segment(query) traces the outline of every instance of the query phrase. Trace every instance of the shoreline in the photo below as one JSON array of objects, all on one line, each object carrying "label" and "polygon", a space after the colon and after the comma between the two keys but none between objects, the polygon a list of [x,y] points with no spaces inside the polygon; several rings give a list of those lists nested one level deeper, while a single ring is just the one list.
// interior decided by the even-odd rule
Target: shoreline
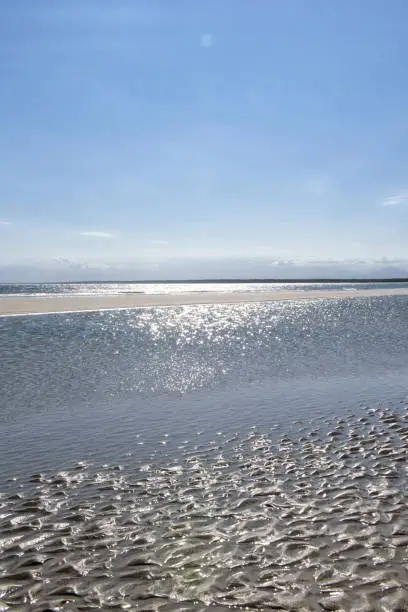
[{"label": "shoreline", "polygon": [[396,296],[394,295],[408,296],[408,288],[395,288],[393,289],[381,289],[345,291],[326,290],[298,291],[249,292],[231,293],[223,293],[211,292],[205,293],[163,294],[139,294],[92,296],[26,297],[0,298],[0,317],[100,311],[174,306],[224,304],[257,303],[276,301],[323,299],[336,299]]}]

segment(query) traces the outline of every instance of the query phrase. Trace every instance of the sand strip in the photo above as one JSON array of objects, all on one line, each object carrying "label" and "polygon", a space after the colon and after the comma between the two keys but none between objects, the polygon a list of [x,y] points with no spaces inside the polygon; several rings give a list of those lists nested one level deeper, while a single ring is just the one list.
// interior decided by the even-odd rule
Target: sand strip
[{"label": "sand strip", "polygon": [[116,309],[129,309],[145,307],[168,306],[203,304],[230,304],[289,300],[342,298],[369,297],[403,295],[408,296],[408,288],[396,288],[394,289],[381,289],[345,291],[322,290],[310,291],[281,291],[259,292],[221,293],[212,292],[206,293],[160,294],[138,294],[98,296],[30,297],[0,298],[0,316],[56,313],[69,312],[94,311]]}]

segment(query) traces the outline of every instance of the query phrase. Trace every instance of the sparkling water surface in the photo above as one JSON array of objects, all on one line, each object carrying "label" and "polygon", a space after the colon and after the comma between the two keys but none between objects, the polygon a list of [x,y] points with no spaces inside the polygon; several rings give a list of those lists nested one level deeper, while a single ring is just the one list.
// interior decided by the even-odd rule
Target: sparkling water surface
[{"label": "sparkling water surface", "polygon": [[369,289],[381,289],[408,288],[408,282],[396,282],[391,280],[386,282],[369,282],[357,283],[340,281],[336,282],[238,282],[231,281],[227,282],[138,282],[122,282],[40,283],[0,284],[0,298],[5,299],[9,297],[37,297],[92,296],[117,295],[137,293],[148,294],[175,294],[196,292],[213,293],[224,293],[290,291],[312,291],[316,290],[339,291],[363,291]]},{"label": "sparkling water surface", "polygon": [[160,610],[407,610],[408,530],[406,452],[408,444],[408,310],[405,296],[197,306],[0,318],[0,492],[0,609],[42,610],[111,609]]},{"label": "sparkling water surface", "polygon": [[145,442],[149,450],[164,434],[194,436],[199,429],[211,433],[222,427],[232,432],[253,425],[285,424],[299,416],[306,418],[318,411],[337,414],[341,407],[362,402],[372,403],[403,392],[406,382],[408,335],[406,299],[402,297],[280,303],[189,306],[111,312],[63,314],[0,319],[2,361],[0,375],[2,394],[0,418],[2,442],[0,453],[0,465],[6,475],[14,475],[34,467],[63,466],[67,460],[81,459],[88,456],[122,458],[125,452],[145,452],[136,441]]}]

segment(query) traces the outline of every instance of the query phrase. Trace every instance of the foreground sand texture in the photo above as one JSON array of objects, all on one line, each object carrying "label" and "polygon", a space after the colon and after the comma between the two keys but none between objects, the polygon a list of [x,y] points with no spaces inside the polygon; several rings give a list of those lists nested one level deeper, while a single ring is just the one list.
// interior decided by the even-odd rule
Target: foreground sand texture
[{"label": "foreground sand texture", "polygon": [[261,302],[288,300],[340,298],[408,295],[408,289],[401,288],[382,289],[347,291],[336,291],[330,290],[320,291],[277,291],[269,292],[207,293],[159,294],[136,294],[100,296],[32,297],[6,298],[0,299],[0,316],[53,313],[64,312],[74,312],[147,307],[204,304],[219,304]]},{"label": "foreground sand texture", "polygon": [[284,436],[276,431],[219,436],[216,440],[180,451],[180,459],[172,463],[101,467],[82,464],[56,474],[34,474],[31,479],[0,499],[0,609],[38,612],[46,610],[130,610],[170,612],[211,610],[344,611],[367,612],[408,610],[408,495],[406,462],[408,439],[408,408],[403,405],[397,410],[363,409],[361,414],[295,424]]}]

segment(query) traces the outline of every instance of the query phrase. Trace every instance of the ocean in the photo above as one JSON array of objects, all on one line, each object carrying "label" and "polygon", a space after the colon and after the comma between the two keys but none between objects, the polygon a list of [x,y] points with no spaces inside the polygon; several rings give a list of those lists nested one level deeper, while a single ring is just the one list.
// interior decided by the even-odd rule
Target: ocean
[{"label": "ocean", "polygon": [[[0,609],[39,610],[123,609],[140,610],[408,610],[408,500],[406,450],[408,445],[408,304],[406,296],[364,297],[364,286],[332,284],[336,290],[361,291],[361,297],[244,304],[218,304],[28,316],[0,317]],[[98,284],[9,285],[0,287],[2,299],[15,295],[107,294],[117,292],[181,292],[189,284]],[[225,291],[248,291],[248,284],[231,284]],[[220,291],[220,285],[199,285],[194,290]],[[253,284],[253,290],[272,290],[270,285]],[[297,284],[299,291],[313,286]]]},{"label": "ocean", "polygon": [[25,283],[5,284],[0,283],[0,298],[15,297],[44,297],[51,296],[55,297],[72,296],[94,296],[117,295],[137,293],[148,294],[175,294],[197,292],[235,293],[240,292],[299,291],[327,290],[348,291],[364,291],[364,289],[381,289],[408,288],[408,282],[398,282],[393,280],[378,282],[373,281],[355,282],[327,282],[311,282],[307,281],[297,282],[260,281],[256,282],[238,281],[194,281],[178,282],[174,281],[166,282],[89,282],[39,283],[29,284]]}]

